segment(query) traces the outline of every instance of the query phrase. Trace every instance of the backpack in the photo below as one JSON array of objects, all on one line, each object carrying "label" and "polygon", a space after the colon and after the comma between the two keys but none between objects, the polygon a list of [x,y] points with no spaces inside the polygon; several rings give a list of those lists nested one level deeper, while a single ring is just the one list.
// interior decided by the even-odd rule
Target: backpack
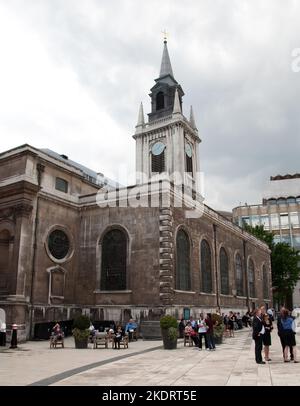
[{"label": "backpack", "polygon": [[289,317],[285,319],[282,318],[281,321],[282,326],[283,330],[292,330],[293,321],[295,321],[290,317]]}]

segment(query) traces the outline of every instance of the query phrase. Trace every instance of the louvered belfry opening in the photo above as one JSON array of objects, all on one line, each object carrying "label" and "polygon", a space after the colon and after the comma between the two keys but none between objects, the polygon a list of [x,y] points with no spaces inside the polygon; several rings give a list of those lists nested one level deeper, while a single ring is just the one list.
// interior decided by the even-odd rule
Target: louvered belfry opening
[{"label": "louvered belfry opening", "polygon": [[165,172],[165,151],[162,151],[162,153],[158,155],[156,155],[152,154],[152,160],[151,164],[152,168],[152,173],[160,173]]}]

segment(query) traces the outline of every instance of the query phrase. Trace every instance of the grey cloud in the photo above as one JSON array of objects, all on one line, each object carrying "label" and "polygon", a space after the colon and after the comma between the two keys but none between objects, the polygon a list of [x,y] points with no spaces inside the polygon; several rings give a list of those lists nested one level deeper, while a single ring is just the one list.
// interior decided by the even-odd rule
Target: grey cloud
[{"label": "grey cloud", "polygon": [[[160,31],[165,28],[170,32],[169,50],[175,78],[181,83],[185,92],[184,107],[187,113],[189,105],[193,104],[200,135],[203,141],[201,145],[201,169],[205,172],[206,182],[207,202],[217,209],[229,209],[241,202],[255,203],[260,201],[265,182],[270,175],[299,171],[300,127],[298,102],[300,87],[300,75],[291,71],[291,50],[300,46],[300,29],[298,21],[300,10],[300,4],[296,1],[266,0],[262,1],[195,1],[183,2],[179,0],[141,2],[137,0],[115,1],[65,1],[51,0],[39,2],[35,1],[11,1],[9,7],[36,30],[45,47],[57,64],[69,66],[100,108],[107,112],[122,129],[122,139],[128,138],[127,155],[115,145],[112,149],[109,137],[99,129],[99,138],[93,141],[93,146],[84,157],[82,145],[66,143],[65,148],[68,155],[80,158],[83,163],[103,172],[112,171],[112,163],[117,159],[132,168],[134,160],[134,142],[131,138],[136,121],[139,101],[143,100],[146,113],[150,108],[148,92],[158,74],[162,49]],[[101,155],[102,150],[111,153],[113,157]],[[62,141],[56,140],[59,146],[64,147]],[[98,140],[100,148],[94,148]],[[101,167],[95,168],[98,161]],[[33,132],[38,130],[32,125]]]}]

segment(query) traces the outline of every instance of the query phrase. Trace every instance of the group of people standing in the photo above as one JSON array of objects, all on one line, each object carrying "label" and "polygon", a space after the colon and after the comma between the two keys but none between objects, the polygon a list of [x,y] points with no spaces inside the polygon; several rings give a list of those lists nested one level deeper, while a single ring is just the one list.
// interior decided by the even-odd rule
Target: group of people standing
[{"label": "group of people standing", "polygon": [[214,325],[211,314],[209,312],[205,317],[203,313],[201,313],[198,320],[194,320],[192,316],[186,325],[183,318],[179,324],[179,332],[181,337],[184,334],[190,336],[194,343],[196,348],[202,351],[203,340],[205,345],[206,350],[214,351],[216,349],[214,339],[214,335],[213,333],[214,329]]},{"label": "group of people standing", "polygon": [[[257,364],[266,364],[266,361],[271,361],[269,353],[271,342],[271,335],[273,328],[274,317],[271,310],[266,311],[264,305],[255,310],[255,313],[252,322],[253,331],[252,336],[255,342],[255,359]],[[298,362],[296,358],[296,339],[295,341],[296,329],[295,321],[288,309],[282,307],[279,315],[277,319],[277,324],[278,334],[281,342],[284,362],[288,362],[292,361],[296,363]],[[265,361],[263,361],[262,352],[264,346],[264,355]],[[289,357],[289,351],[290,353],[290,360]]]}]

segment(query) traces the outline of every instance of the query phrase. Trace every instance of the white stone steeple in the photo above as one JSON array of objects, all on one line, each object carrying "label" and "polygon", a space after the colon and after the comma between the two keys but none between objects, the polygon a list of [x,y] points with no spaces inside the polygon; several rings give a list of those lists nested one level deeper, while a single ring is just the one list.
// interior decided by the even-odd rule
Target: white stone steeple
[{"label": "white stone steeple", "polygon": [[136,133],[140,132],[143,127],[145,126],[145,123],[144,114],[142,101],[140,104],[138,116],[138,119],[136,127]]}]

